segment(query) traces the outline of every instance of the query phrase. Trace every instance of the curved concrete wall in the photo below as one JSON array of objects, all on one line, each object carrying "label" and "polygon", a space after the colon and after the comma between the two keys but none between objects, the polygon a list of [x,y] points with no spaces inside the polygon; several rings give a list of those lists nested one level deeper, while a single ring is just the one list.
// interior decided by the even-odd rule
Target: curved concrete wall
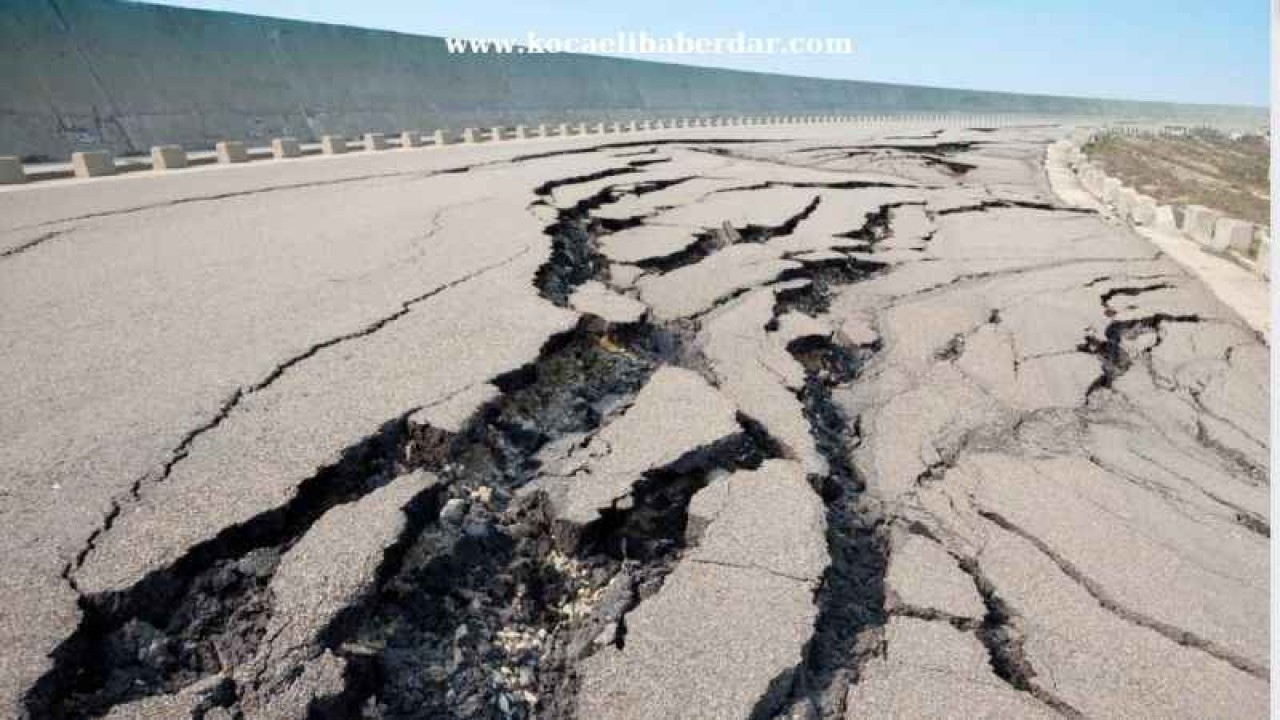
[{"label": "curved concrete wall", "polygon": [[152,145],[174,143],[200,150],[228,138],[260,143],[283,134],[311,140],[325,133],[349,134],[433,128],[585,120],[624,120],[674,116],[928,112],[1005,112],[1265,123],[1264,109],[1090,100],[805,78],[576,55],[450,55],[439,38],[105,0],[0,0],[0,79],[0,155],[63,159],[76,149],[107,148],[118,154],[144,152]]}]

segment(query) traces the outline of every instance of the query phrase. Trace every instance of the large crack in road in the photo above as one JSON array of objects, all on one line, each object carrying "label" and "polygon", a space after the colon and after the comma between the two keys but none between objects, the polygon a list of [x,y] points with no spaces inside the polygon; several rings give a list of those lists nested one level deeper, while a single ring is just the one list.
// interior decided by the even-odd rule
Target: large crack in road
[{"label": "large crack in road", "polygon": [[[136,484],[66,571],[83,615],[38,681],[24,688],[21,711],[32,717],[349,718],[792,718],[915,717],[982,712],[1029,717],[1125,715],[1147,702],[1165,715],[1212,717],[1265,705],[1266,660],[1247,631],[1259,616],[1248,575],[1269,532],[1255,418],[1231,405],[1249,394],[1257,343],[1201,297],[1193,282],[1134,238],[1044,193],[1041,180],[983,152],[1032,152],[994,132],[808,146],[788,141],[742,143],[750,155],[711,140],[615,143],[515,158],[524,179],[519,238],[541,237],[544,260],[520,265],[531,248],[400,303],[396,313],[303,350],[233,400],[182,444],[158,481]],[[409,358],[400,378],[441,372],[422,350],[440,335],[400,336],[444,302],[514,281],[557,316],[523,362],[499,364],[403,408],[282,492],[203,535],[187,529],[137,575],[122,575],[121,545],[133,536],[161,542],[186,518],[168,507],[218,440],[294,393],[307,398],[333,385],[317,368],[382,341]],[[1106,659],[1106,679],[1075,658],[1101,659],[1117,642],[1140,661]],[[1161,684],[1168,673],[1199,677],[1207,693]],[[566,173],[529,182],[539,162],[556,162]],[[495,323],[497,289],[473,311]],[[1227,537],[1225,561],[1203,546]],[[1113,559],[1132,551],[1137,573]]]}]

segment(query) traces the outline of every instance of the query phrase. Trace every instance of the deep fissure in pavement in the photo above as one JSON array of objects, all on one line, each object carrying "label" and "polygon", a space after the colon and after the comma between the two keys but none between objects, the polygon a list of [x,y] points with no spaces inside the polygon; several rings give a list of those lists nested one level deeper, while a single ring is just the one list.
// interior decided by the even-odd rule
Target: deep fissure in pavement
[{"label": "deep fissure in pavement", "polygon": [[[281,556],[330,508],[360,498],[392,480],[400,472],[399,453],[407,437],[407,422],[402,416],[384,425],[377,433],[347,450],[340,461],[301,484],[295,498],[283,507],[223,532],[215,539],[195,547],[169,567],[152,573],[126,591],[81,598],[82,621],[77,631],[55,654],[53,668],[28,694],[25,705],[34,717],[96,717],[124,702],[174,691],[250,658],[261,640],[269,613],[270,599],[267,587]],[[226,704],[234,694],[225,688],[212,694],[211,704]]]},{"label": "deep fissure in pavement", "polygon": [[[96,717],[125,702],[184,689],[248,661],[261,645],[273,609],[269,585],[281,558],[327,510],[363,497],[409,470],[427,470],[442,480],[407,506],[405,530],[379,563],[373,591],[343,610],[322,634],[322,646],[346,661],[345,691],[313,701],[307,711],[318,717],[568,718],[574,715],[577,663],[604,643],[626,648],[626,614],[657,591],[698,529],[688,527],[688,504],[715,477],[783,455],[777,443],[751,418],[739,415],[740,434],[651,471],[636,482],[627,507],[606,510],[595,523],[573,530],[556,520],[540,493],[521,492],[538,473],[537,453],[551,443],[590,434],[624,411],[658,366],[672,363],[712,377],[695,343],[697,320],[598,328],[587,323],[550,341],[534,362],[491,381],[501,392],[455,435],[397,418],[344,454],[342,461],[304,482],[288,506],[232,528],[121,594],[84,599],[85,622],[57,656],[54,669],[27,697],[33,716]],[[857,429],[831,399],[831,388],[850,382],[879,346],[844,347],[830,340],[807,338],[787,348],[806,370],[806,384],[796,393],[830,473],[809,479],[825,503],[831,564],[817,593],[818,620],[799,665],[776,679],[754,714],[764,718],[805,704],[835,718],[863,660],[878,651],[877,629],[883,625],[886,545],[879,515],[862,500],[863,484],[849,461],[850,443],[859,441]],[[608,264],[596,249],[597,236],[644,220],[596,220],[589,211],[629,194],[653,192],[686,179],[608,186],[559,213],[548,228],[553,252],[533,281],[544,298],[560,306],[587,279],[608,280]],[[834,288],[883,271],[883,264],[846,257],[807,262],[781,279],[807,279],[805,287],[779,291],[774,317],[789,309],[819,315],[827,311]],[[820,204],[818,197],[778,227],[724,228],[720,243],[759,242],[792,232]],[[220,706],[237,715],[248,688],[226,677],[205,691],[197,712]],[[544,204],[557,187],[634,174],[647,160],[589,175],[550,181],[537,188]],[[889,205],[847,235],[871,247],[888,235]]]},{"label": "deep fissure in pavement", "polygon": [[858,430],[831,398],[831,389],[854,381],[864,365],[879,350],[878,346],[845,347],[828,338],[805,338],[791,343],[787,348],[805,369],[805,384],[798,394],[818,449],[828,463],[828,474],[808,478],[826,506],[828,550],[831,560],[816,597],[819,610],[812,637],[805,647],[801,664],[771,682],[771,691],[756,704],[752,719],[799,717],[842,718],[848,686],[857,681],[862,664],[879,651],[881,629],[886,621],[884,581],[887,568],[888,547],[881,516],[863,497],[864,483],[850,461],[851,443],[859,442]]}]

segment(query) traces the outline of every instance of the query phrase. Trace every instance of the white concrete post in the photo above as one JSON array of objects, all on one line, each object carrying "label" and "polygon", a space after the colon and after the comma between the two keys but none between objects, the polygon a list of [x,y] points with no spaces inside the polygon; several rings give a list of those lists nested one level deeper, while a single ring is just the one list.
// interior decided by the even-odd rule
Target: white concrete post
[{"label": "white concrete post", "polygon": [[421,135],[418,131],[406,130],[401,132],[401,140],[400,145],[402,149],[415,148],[423,145]]},{"label": "white concrete post", "polygon": [[337,155],[347,153],[347,146],[344,137],[339,135],[325,135],[322,139],[322,152],[327,155]]},{"label": "white concrete post", "polygon": [[187,156],[184,150],[178,145],[164,145],[151,147],[152,170],[170,170],[187,168]]},{"label": "white concrete post", "polygon": [[1153,222],[1153,227],[1170,232],[1177,232],[1178,228],[1176,218],[1172,207],[1167,205],[1160,205],[1155,208],[1155,218]]},{"label": "white concrete post", "polygon": [[433,141],[436,147],[442,147],[446,145],[448,141],[447,134],[444,129],[436,129],[433,134]]},{"label": "white concrete post", "polygon": [[20,158],[12,156],[0,156],[0,184],[19,184],[27,182],[27,178]]},{"label": "white concrete post", "polygon": [[1182,231],[1196,242],[1206,246],[1211,246],[1213,242],[1213,234],[1217,221],[1220,216],[1217,212],[1202,206],[1193,205],[1185,207],[1182,227]]},{"label": "white concrete post", "polygon": [[249,158],[245,143],[241,141],[219,141],[215,146],[217,161],[221,164],[234,164],[247,162]]},{"label": "white concrete post", "polygon": [[385,134],[381,133],[366,133],[364,136],[364,149],[367,151],[378,151],[385,150],[387,146]]},{"label": "white concrete post", "polygon": [[566,137],[570,135],[570,126],[566,123],[561,123],[558,127],[558,134],[563,137]]},{"label": "white concrete post", "polygon": [[503,128],[500,126],[496,126],[489,129],[488,138],[491,142],[498,142],[503,140]]},{"label": "white concrete post", "polygon": [[515,129],[515,139],[527,139],[528,135],[526,126],[522,125],[517,125]]},{"label": "white concrete post", "polygon": [[76,177],[85,178],[112,175],[116,173],[116,168],[113,157],[108,151],[86,151],[73,153],[72,158],[73,171]]},{"label": "white concrete post", "polygon": [[1135,204],[1131,209],[1131,216],[1135,223],[1146,226],[1153,226],[1156,216],[1156,203],[1154,199],[1148,196],[1143,195],[1139,195]]},{"label": "white concrete post", "polygon": [[462,138],[462,142],[468,144],[473,144],[477,142],[477,132],[475,128],[468,127],[463,130]]},{"label": "white concrete post", "polygon": [[1216,221],[1211,247],[1215,250],[1222,251],[1230,250],[1246,257],[1252,257],[1256,254],[1254,225],[1241,219],[1223,217]]},{"label": "white concrete post", "polygon": [[544,123],[537,126],[537,136],[541,138],[546,138],[550,136],[549,126]]},{"label": "white concrete post", "polygon": [[297,139],[290,137],[274,138],[272,141],[272,154],[275,159],[280,159],[295,158],[301,156],[301,149]]}]

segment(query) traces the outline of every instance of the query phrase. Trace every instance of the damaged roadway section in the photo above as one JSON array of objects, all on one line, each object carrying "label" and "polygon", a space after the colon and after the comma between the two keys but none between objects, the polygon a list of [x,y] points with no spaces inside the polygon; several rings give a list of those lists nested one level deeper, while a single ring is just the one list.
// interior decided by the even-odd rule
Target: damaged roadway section
[{"label": "damaged roadway section", "polygon": [[45,240],[0,259],[0,329],[13,340],[3,374],[0,607],[0,716],[42,718],[606,718],[1265,717],[1267,712],[1267,347],[1195,280],[1124,226],[1056,198],[1043,171],[1044,147],[1065,129],[950,130],[904,139],[892,130],[785,126],[607,143],[592,137],[561,139],[556,152],[521,156],[519,143],[222,170],[0,192],[3,244]]}]

